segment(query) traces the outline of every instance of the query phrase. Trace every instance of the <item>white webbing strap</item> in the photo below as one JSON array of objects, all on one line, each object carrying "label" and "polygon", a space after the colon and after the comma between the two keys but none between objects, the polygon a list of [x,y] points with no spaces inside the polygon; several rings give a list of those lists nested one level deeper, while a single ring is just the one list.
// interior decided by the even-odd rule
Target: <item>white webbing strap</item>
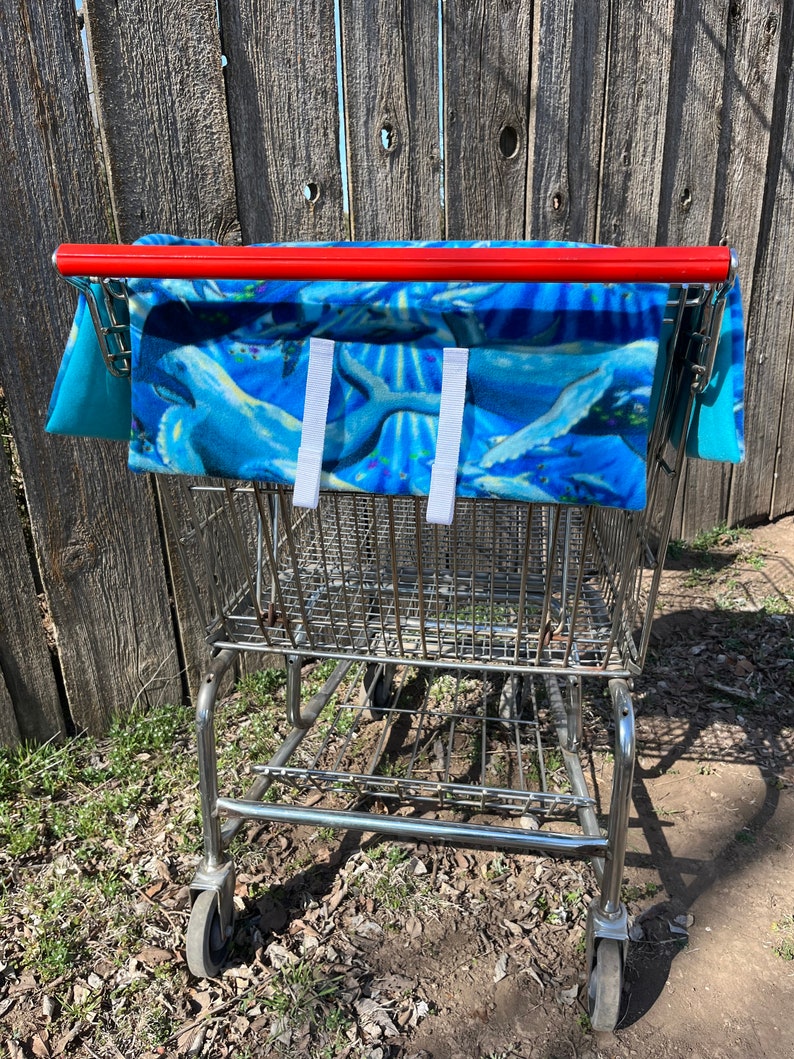
[{"label": "white webbing strap", "polygon": [[300,446],[298,452],[293,499],[293,506],[314,509],[318,504],[323,451],[333,366],[334,341],[312,337],[310,341],[309,360]]},{"label": "white webbing strap", "polygon": [[442,384],[435,458],[432,468],[426,518],[428,523],[447,525],[451,524],[453,517],[465,398],[468,360],[468,349],[455,347],[443,348],[442,375]]}]

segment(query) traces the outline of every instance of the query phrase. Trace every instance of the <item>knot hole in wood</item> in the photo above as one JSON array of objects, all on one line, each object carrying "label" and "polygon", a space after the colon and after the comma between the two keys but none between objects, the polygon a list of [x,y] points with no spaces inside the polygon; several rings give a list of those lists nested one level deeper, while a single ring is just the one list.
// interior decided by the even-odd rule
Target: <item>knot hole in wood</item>
[{"label": "knot hole in wood", "polygon": [[513,126],[507,125],[502,128],[499,137],[499,150],[505,159],[510,159],[516,156],[518,152],[519,138],[517,130]]}]

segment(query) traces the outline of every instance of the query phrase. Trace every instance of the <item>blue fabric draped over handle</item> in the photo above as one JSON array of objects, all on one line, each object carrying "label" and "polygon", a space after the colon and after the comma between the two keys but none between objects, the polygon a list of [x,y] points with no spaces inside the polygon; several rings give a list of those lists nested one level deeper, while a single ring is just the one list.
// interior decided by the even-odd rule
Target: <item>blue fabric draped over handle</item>
[{"label": "blue fabric draped over handle", "polygon": [[[46,425],[46,430],[51,433],[126,441],[130,441],[131,407],[131,385],[129,379],[112,375],[106,368],[86,297],[80,292],[74,320],[50,400]],[[100,285],[93,284],[92,289],[100,316],[106,326],[111,325],[106,313]],[[119,302],[119,314],[124,313],[123,302]]]},{"label": "blue fabric draped over handle", "polygon": [[[720,462],[741,463],[745,456],[744,433],[744,382],[745,330],[740,288],[738,278],[728,295],[710,381],[702,393],[697,395],[687,429],[686,452],[689,457]],[[679,437],[684,424],[680,424],[674,438]]]},{"label": "blue fabric draped over handle", "polygon": [[[332,381],[322,478],[323,487],[427,495],[439,420],[441,350],[455,345],[471,351],[456,494],[629,507],[644,506],[645,455],[666,289],[653,285],[311,283],[130,280],[133,382],[108,375],[82,297],[50,405],[48,431],[130,440],[130,466],[135,470],[242,477],[293,483],[305,396],[309,339],[324,338],[337,342],[338,362]],[[728,297],[711,383],[697,398],[687,433],[687,453],[698,458],[737,461],[743,457],[743,322],[737,286]],[[155,243],[183,242],[163,235],[141,241]]]}]

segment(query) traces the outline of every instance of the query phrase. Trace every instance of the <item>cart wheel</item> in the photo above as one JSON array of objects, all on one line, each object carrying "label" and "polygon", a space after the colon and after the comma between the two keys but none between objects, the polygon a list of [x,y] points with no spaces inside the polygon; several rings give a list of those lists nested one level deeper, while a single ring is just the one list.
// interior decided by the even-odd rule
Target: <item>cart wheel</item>
[{"label": "cart wheel", "polygon": [[369,708],[371,715],[374,719],[382,718],[387,712],[391,696],[394,671],[394,666],[383,666],[377,663],[367,665],[363,680],[363,696],[369,703]]},{"label": "cart wheel", "polygon": [[227,955],[229,939],[223,937],[218,906],[218,896],[215,890],[203,890],[198,895],[193,905],[188,924],[186,940],[186,956],[189,969],[196,977],[211,978],[216,977]]},{"label": "cart wheel", "polygon": [[588,982],[588,1005],[590,1021],[593,1029],[599,1032],[612,1032],[618,1023],[623,991],[623,943],[607,937],[599,942],[596,949]]}]

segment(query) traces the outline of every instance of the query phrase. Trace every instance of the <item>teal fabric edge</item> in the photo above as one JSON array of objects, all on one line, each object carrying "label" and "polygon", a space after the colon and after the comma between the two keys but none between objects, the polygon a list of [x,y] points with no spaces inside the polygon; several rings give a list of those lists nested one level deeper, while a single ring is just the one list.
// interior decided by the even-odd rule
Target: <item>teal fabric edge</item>
[{"label": "teal fabric edge", "polygon": [[[79,436],[129,442],[131,431],[131,385],[129,379],[112,375],[106,368],[85,295],[80,293],[73,324],[55,383],[48,409],[45,427],[47,433],[70,436]],[[102,307],[102,294],[99,285],[92,286],[98,304]]]},{"label": "teal fabric edge", "polygon": [[690,458],[719,462],[742,463],[745,457],[744,434],[744,368],[745,346],[744,320],[740,285],[737,279],[728,294],[710,381],[704,390],[696,396],[687,433],[686,454]]},{"label": "teal fabric edge", "polygon": [[[745,347],[744,320],[740,285],[737,279],[728,294],[710,380],[705,389],[696,395],[692,404],[688,423],[684,425],[685,401],[680,402],[670,429],[670,440],[676,448],[686,428],[685,452],[688,458],[706,461],[738,464],[743,462],[745,457],[744,424],[744,369]],[[664,365],[660,358],[650,404],[651,417],[655,417]]]}]

